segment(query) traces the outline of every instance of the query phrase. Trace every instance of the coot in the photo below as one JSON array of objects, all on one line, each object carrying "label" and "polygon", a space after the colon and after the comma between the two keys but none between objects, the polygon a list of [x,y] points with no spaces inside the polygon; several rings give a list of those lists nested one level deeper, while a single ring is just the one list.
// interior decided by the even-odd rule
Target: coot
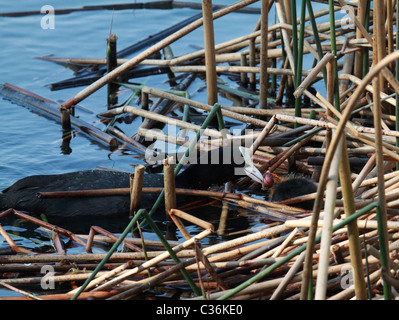
[{"label": "coot", "polygon": [[[312,181],[308,179],[299,177],[294,177],[283,181],[277,184],[273,191],[271,199],[274,202],[278,202],[292,198],[316,192],[317,190],[317,185]],[[308,200],[292,204],[290,205],[297,207],[302,208],[306,210],[313,210],[314,200]]]},{"label": "coot", "polygon": [[[120,188],[129,188],[129,172],[96,169],[51,175],[36,175],[23,178],[4,190],[0,195],[0,210],[11,208],[36,214],[44,213],[49,216],[61,217],[96,216],[102,217],[125,214],[129,213],[130,199],[129,195],[117,195],[98,197],[83,197],[43,199],[37,197],[37,193],[42,192],[88,190]],[[220,184],[232,180],[236,177],[245,174],[249,176],[255,181],[263,184],[267,182],[268,174],[263,178],[261,173],[256,169],[247,153],[248,149],[233,146],[220,148],[199,155],[194,162],[176,177],[176,187],[190,189],[205,189],[214,184]],[[316,187],[313,183],[305,179],[291,179],[275,186],[272,201],[278,202],[289,198],[314,192]],[[143,187],[163,187],[163,174],[144,174]],[[141,200],[141,206],[145,208],[150,209],[158,197],[158,194],[144,193]],[[297,204],[305,209],[311,206],[312,202]],[[180,202],[187,200],[184,195],[178,195],[176,199]]]},{"label": "coot", "polygon": [[[82,197],[47,199],[39,199],[36,193],[43,192],[87,190],[121,188],[128,188],[130,184],[128,172],[109,170],[87,170],[53,175],[36,175],[23,178],[4,190],[0,195],[0,210],[12,208],[37,214],[44,213],[49,216],[60,216],[64,217],[81,216],[110,216],[120,214],[125,214],[129,212],[130,198],[126,195],[116,195],[100,197]],[[245,173],[238,170],[248,166],[246,172],[253,173],[257,169],[252,164],[246,165],[241,153],[245,150],[233,146],[215,149],[209,152],[199,154],[195,161],[176,177],[176,188],[205,189],[214,184],[220,184],[231,180],[237,175]],[[144,174],[143,187],[163,187],[163,174]],[[141,202],[142,207],[150,209],[159,194],[144,193]],[[259,178],[263,176],[258,171],[255,175]],[[178,196],[178,201],[182,200],[185,196]]]}]

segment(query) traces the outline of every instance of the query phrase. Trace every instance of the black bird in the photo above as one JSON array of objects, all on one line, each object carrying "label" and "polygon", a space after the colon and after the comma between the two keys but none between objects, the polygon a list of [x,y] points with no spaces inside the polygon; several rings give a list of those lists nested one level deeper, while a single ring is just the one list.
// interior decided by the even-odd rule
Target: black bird
[{"label": "black bird", "polygon": [[[317,185],[312,181],[308,179],[299,177],[290,178],[279,183],[276,186],[273,190],[271,201],[278,202],[292,198],[297,197],[316,192],[317,190]],[[305,201],[299,202],[289,205],[307,210],[313,210],[314,200],[307,200]]]},{"label": "black bird", "polygon": [[[40,192],[67,191],[106,189],[109,188],[129,188],[129,172],[102,170],[86,170],[61,174],[47,175],[35,175],[26,177],[18,181],[3,191],[0,195],[0,209],[12,208],[36,214],[44,213],[49,216],[61,216],[65,217],[93,215],[96,216],[107,216],[119,213],[125,213],[129,212],[129,196],[123,195],[99,197],[89,197],[42,199],[36,195]],[[143,183],[146,187],[152,181],[157,187],[161,181],[161,176],[153,174],[147,176]],[[150,199],[153,195],[149,194],[146,198]]]},{"label": "black bird", "polygon": [[[36,175],[23,178],[4,190],[0,195],[0,210],[11,208],[36,214],[44,213],[49,216],[60,216],[64,217],[81,216],[110,216],[120,214],[125,214],[129,212],[130,198],[126,195],[116,195],[101,197],[83,197],[43,199],[36,197],[39,192],[69,191],[120,188],[128,188],[130,184],[128,172],[109,170],[88,170],[61,174],[49,175]],[[205,189],[214,184],[220,184],[234,179],[238,169],[243,168],[246,164],[238,147],[222,147],[190,158],[195,160],[184,171],[177,175],[175,183],[177,188]],[[144,174],[143,187],[163,187],[163,174]],[[141,203],[142,207],[150,209],[159,194],[143,193]],[[250,174],[257,168],[244,171]],[[183,200],[183,196],[178,196],[178,201]],[[263,177],[258,170],[257,176]]]},{"label": "black bird", "polygon": [[[129,213],[130,199],[129,195],[113,195],[101,197],[83,197],[43,199],[37,197],[37,193],[44,192],[87,190],[122,188],[128,188],[130,184],[129,179],[130,172],[110,170],[90,170],[51,175],[36,175],[23,178],[4,190],[0,194],[0,210],[11,208],[36,214],[44,213],[49,216],[61,217],[94,216],[103,217]],[[206,189],[214,184],[220,184],[232,180],[237,176],[246,174],[263,185],[268,179],[266,174],[264,179],[262,174],[256,169],[246,148],[233,146],[215,149],[190,158],[192,163],[182,172],[177,175],[175,182],[177,188],[198,189]],[[143,187],[163,187],[163,174],[144,174]],[[158,197],[158,194],[142,193],[141,206],[145,208],[150,209]],[[295,196],[292,192],[290,193],[282,187],[276,186],[273,201],[280,201]],[[297,191],[302,195],[309,193],[309,189],[303,188],[300,181]],[[177,202],[188,200],[182,195],[177,195]],[[284,195],[277,196],[280,192]]]}]

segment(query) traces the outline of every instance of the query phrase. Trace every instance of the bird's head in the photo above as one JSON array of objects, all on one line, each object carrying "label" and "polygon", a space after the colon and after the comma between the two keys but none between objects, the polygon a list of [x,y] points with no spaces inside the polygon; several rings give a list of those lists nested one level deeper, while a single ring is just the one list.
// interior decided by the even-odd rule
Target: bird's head
[{"label": "bird's head", "polygon": [[276,176],[272,173],[268,171],[263,175],[255,166],[252,160],[252,153],[250,149],[246,148],[240,146],[239,148],[241,153],[242,154],[245,161],[245,165],[244,170],[247,176],[252,179],[252,180],[261,184],[262,185],[262,189],[270,188],[274,185],[276,178]]}]

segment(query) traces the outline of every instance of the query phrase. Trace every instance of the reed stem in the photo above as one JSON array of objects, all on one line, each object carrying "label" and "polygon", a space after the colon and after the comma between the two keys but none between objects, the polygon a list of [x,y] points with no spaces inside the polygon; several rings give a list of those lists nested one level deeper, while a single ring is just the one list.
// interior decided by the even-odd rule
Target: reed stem
[{"label": "reed stem", "polygon": [[[378,181],[377,183],[378,191],[378,195],[380,203],[378,210],[377,218],[379,222],[379,233],[381,257],[381,261],[385,263],[384,268],[389,264],[388,249],[388,245],[387,241],[388,237],[387,224],[386,197],[385,191],[384,170],[384,157],[382,147],[382,136],[380,132],[381,130],[381,107],[380,96],[381,74],[373,79],[374,94],[373,95],[374,106],[373,110],[374,116],[374,125],[376,132],[375,138],[376,146],[376,165]],[[387,300],[391,295],[389,286],[384,286],[384,296]]]},{"label": "reed stem", "polygon": [[[303,60],[304,38],[305,21],[306,5],[306,0],[302,0],[301,7],[300,28],[299,43],[297,49],[297,53],[296,57],[297,57],[295,69],[296,70],[295,75],[295,89],[297,89],[301,83],[303,64]],[[301,97],[295,97],[295,116],[301,117],[301,105],[302,101]],[[297,42],[293,37],[294,49]],[[296,23],[296,19],[292,21]],[[294,51],[294,57],[295,55],[295,49]],[[294,33],[294,27],[293,30]]]},{"label": "reed stem", "polygon": [[[308,243],[306,243],[301,246],[295,249],[285,256],[285,257],[263,270],[253,277],[235,288],[226,293],[222,296],[217,299],[219,300],[223,300],[227,299],[236,294],[250,285],[255,282],[260,280],[268,274],[277,268],[283,265],[299,254],[306,250]],[[379,202],[373,202],[363,208],[344,220],[333,227],[333,232],[343,227],[349,223],[355,220],[378,206]],[[315,239],[316,243],[320,241],[322,235],[320,233]]]},{"label": "reed stem", "polygon": [[[324,207],[323,226],[320,248],[320,254],[315,294],[315,300],[324,300],[326,297],[328,274],[328,269],[330,257],[330,251],[332,232],[332,228],[335,209],[336,194],[338,185],[338,178],[339,166],[342,152],[342,148],[338,147],[337,151],[331,164],[329,175],[329,179],[326,188],[326,198]],[[340,143],[342,146],[342,138]]]},{"label": "reed stem", "polygon": [[130,175],[130,183],[131,195],[130,208],[129,215],[131,218],[140,207],[141,201],[142,188],[143,184],[145,167],[142,165],[138,165],[135,167],[135,171],[134,173]]},{"label": "reed stem", "polygon": [[268,60],[268,15],[269,11],[268,0],[261,0],[261,38],[260,61],[260,65],[259,88],[259,109],[267,109],[268,84],[268,74],[267,70]]},{"label": "reed stem", "polygon": [[337,48],[336,44],[335,25],[335,19],[334,2],[333,0],[329,0],[330,20],[330,25],[331,47],[331,52],[334,56],[334,80],[334,99],[335,103],[334,104],[335,108],[339,111],[340,109],[340,105],[338,78]]},{"label": "reed stem", "polygon": [[[367,293],[362,263],[361,246],[360,247],[359,233],[356,221],[353,221],[347,225],[348,230],[349,246],[350,257],[353,270],[353,277],[354,281],[356,298],[359,300],[367,300]],[[340,177],[346,217],[350,217],[355,211],[354,197],[350,175],[349,157],[348,157],[346,140],[344,139],[342,143],[342,154],[340,166]]]},{"label": "reed stem", "polygon": [[215,52],[214,31],[213,26],[213,15],[212,0],[202,0],[203,21],[204,33],[205,60],[206,64],[206,80],[208,100],[208,104],[213,105],[218,102],[217,83],[216,67]]},{"label": "reed stem", "polygon": [[173,161],[173,157],[167,157],[163,162],[164,171],[163,169],[164,179],[165,203],[166,229],[166,239],[176,240],[175,231],[176,233],[176,227],[170,217],[168,213],[171,209],[176,209],[176,200],[175,179]]},{"label": "reed stem", "polygon": [[[387,242],[386,225],[383,211],[381,209],[381,204],[376,208],[378,227],[378,231],[380,247],[380,254],[381,268],[385,268],[385,270],[390,270],[389,265],[389,255],[387,246]],[[390,284],[386,281],[384,281],[383,284],[384,300],[391,300],[392,296]]]},{"label": "reed stem", "polygon": [[[172,258],[176,264],[180,264],[180,260],[176,255],[174,251],[170,246],[168,242],[163,236],[161,231],[153,221],[149,215],[144,209],[143,215],[148,224],[149,224],[151,228],[156,234],[163,245],[169,253]],[[200,290],[195,284],[188,273],[183,267],[180,271],[190,286],[193,291],[197,296],[201,296],[201,292]]]},{"label": "reed stem", "polygon": [[122,234],[121,235],[108,252],[107,254],[97,266],[91,274],[90,276],[73,296],[70,300],[76,300],[79,296],[85,289],[90,282],[94,279],[97,274],[109,259],[111,256],[122,242],[135,224],[141,216],[145,211],[146,210],[140,209],[129,223]]}]

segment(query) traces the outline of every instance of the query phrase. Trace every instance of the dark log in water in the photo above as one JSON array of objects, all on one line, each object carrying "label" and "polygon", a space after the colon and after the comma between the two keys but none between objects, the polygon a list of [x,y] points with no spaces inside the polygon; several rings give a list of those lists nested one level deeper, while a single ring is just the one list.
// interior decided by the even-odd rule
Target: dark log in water
[{"label": "dark log in water", "polygon": [[[39,113],[57,121],[61,122],[61,114],[57,103],[37,95],[24,89],[15,86],[7,83],[0,86],[0,94],[5,98],[23,106],[31,109]],[[116,147],[118,143],[117,139],[109,135],[80,119],[70,115],[71,125],[77,128],[88,135],[86,136],[106,144],[111,147]]]}]

